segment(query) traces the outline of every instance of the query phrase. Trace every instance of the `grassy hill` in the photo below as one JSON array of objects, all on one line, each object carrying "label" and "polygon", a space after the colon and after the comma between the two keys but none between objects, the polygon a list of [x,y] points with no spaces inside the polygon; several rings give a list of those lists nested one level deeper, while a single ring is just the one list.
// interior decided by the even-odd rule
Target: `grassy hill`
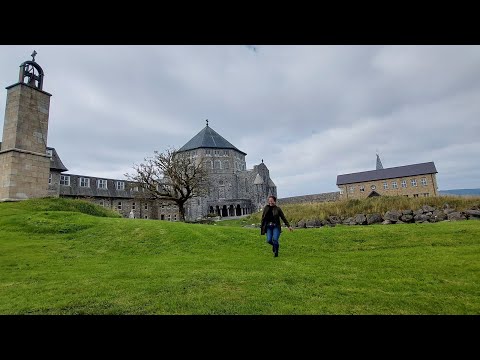
[{"label": "grassy hill", "polygon": [[250,229],[232,225],[220,226],[120,218],[114,213],[84,202],[64,199],[41,199],[0,204],[0,314],[476,314],[480,313],[480,285],[478,278],[480,267],[480,220],[419,224],[383,225],[305,229],[282,233],[279,258],[275,258],[258,229]]}]

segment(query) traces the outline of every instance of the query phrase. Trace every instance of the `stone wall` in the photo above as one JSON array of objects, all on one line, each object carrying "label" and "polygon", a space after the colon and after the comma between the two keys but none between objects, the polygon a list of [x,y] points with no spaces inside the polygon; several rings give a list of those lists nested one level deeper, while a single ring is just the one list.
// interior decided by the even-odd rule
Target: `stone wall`
[{"label": "stone wall", "polygon": [[340,199],[340,192],[330,192],[328,193],[324,193],[308,195],[299,196],[282,198],[277,199],[278,205],[289,204],[307,203],[312,202],[327,202],[336,201]]},{"label": "stone wall", "polygon": [[457,210],[451,207],[447,204],[444,204],[443,208],[436,208],[431,206],[425,205],[420,208],[415,210],[411,209],[402,210],[392,209],[382,214],[378,213],[366,214],[357,214],[351,217],[339,216],[330,216],[326,219],[315,219],[301,220],[296,223],[292,223],[291,226],[302,228],[310,228],[326,226],[347,225],[362,225],[381,224],[386,225],[393,224],[434,222],[445,221],[455,221],[473,219],[480,220],[480,206],[475,206],[464,211]]}]

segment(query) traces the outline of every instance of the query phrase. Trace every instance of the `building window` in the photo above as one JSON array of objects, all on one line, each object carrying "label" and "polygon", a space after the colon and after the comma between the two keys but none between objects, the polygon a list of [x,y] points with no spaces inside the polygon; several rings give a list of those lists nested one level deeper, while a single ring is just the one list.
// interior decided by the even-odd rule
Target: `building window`
[{"label": "building window", "polygon": [[117,204],[117,208],[118,210],[122,210],[122,203],[120,200]]},{"label": "building window", "polygon": [[217,169],[221,169],[221,164],[220,160],[215,160],[214,163],[214,168]]},{"label": "building window", "polygon": [[220,155],[220,151],[218,150],[214,150],[214,154],[217,156]]},{"label": "building window", "polygon": [[413,194],[414,199],[415,198],[419,197],[419,194]]},{"label": "building window", "polygon": [[177,219],[177,215],[175,213],[174,217],[174,221],[178,220]]},{"label": "building window", "polygon": [[350,186],[349,189],[350,193],[353,193],[354,191],[354,186]]},{"label": "building window", "polygon": [[90,187],[90,179],[88,178],[80,177],[80,187]]},{"label": "building window", "polygon": [[69,186],[70,186],[70,176],[62,175],[60,177],[60,185]]},{"label": "building window", "polygon": [[429,197],[429,193],[423,193],[424,197]]},{"label": "building window", "polygon": [[134,186],[132,189],[132,191],[138,192],[139,191],[139,187],[138,186]]},{"label": "building window", "polygon": [[145,214],[144,219],[148,219],[148,215],[146,215]]},{"label": "building window", "polygon": [[100,206],[105,207],[105,203],[104,200],[100,200],[99,204]]},{"label": "building window", "polygon": [[364,192],[365,190],[364,184],[363,186],[362,184],[359,188],[360,192]]},{"label": "building window", "polygon": [[116,184],[116,190],[124,190],[125,188],[125,183],[122,181],[117,181]]},{"label": "building window", "polygon": [[392,187],[393,189],[397,189],[398,188],[397,181],[392,181]]},{"label": "building window", "polygon": [[386,191],[388,188],[388,183],[387,182],[383,182],[383,187]]},{"label": "building window", "polygon": [[402,180],[401,183],[402,188],[406,188],[407,186],[406,180]]},{"label": "building window", "polygon": [[136,204],[134,201],[132,204],[132,210],[136,210]]},{"label": "building window", "polygon": [[206,152],[206,156],[212,156],[211,150],[209,149],[207,149]]},{"label": "building window", "polygon": [[411,179],[411,185],[415,187],[417,186],[417,182],[416,179]]},{"label": "building window", "polygon": [[170,214],[167,216],[167,220],[170,221],[171,221],[171,215]]},{"label": "building window", "polygon": [[340,195],[343,195],[344,193],[344,192],[343,188],[340,188]]},{"label": "building window", "polygon": [[52,173],[49,173],[49,175],[48,184],[51,185],[52,183]]},{"label": "building window", "polygon": [[229,169],[229,162],[228,161],[224,161],[224,169]]},{"label": "building window", "polygon": [[53,162],[53,153],[51,149],[47,149],[46,152],[46,153],[50,158]]},{"label": "building window", "polygon": [[98,179],[97,182],[97,187],[100,189],[107,189],[107,180],[103,179]]},{"label": "building window", "polygon": [[371,185],[371,190],[375,190],[376,188],[376,186],[375,185]]},{"label": "building window", "polygon": [[145,204],[144,206],[144,210],[148,211],[148,204]]},{"label": "building window", "polygon": [[421,182],[423,186],[427,186],[427,180],[425,177],[421,179]]}]

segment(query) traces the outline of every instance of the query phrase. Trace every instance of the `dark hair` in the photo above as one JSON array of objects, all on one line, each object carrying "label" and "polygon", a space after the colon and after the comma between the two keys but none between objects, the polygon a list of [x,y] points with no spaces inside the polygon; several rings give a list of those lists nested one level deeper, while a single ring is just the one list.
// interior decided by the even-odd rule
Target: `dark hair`
[{"label": "dark hair", "polygon": [[267,198],[272,198],[276,203],[277,199],[275,196],[271,195]]}]

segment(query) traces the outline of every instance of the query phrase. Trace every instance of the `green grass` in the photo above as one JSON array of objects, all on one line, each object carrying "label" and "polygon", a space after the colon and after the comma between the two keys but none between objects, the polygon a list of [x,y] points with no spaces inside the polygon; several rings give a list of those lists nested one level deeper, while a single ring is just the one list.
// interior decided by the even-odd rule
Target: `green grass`
[{"label": "green grass", "polygon": [[89,215],[83,204],[63,199],[42,199],[11,203],[0,203],[0,314],[480,314],[480,220],[416,224],[326,227],[315,229],[298,229],[293,232],[283,231],[281,238],[280,256],[275,258],[258,229],[241,228],[240,224],[215,226]]}]

